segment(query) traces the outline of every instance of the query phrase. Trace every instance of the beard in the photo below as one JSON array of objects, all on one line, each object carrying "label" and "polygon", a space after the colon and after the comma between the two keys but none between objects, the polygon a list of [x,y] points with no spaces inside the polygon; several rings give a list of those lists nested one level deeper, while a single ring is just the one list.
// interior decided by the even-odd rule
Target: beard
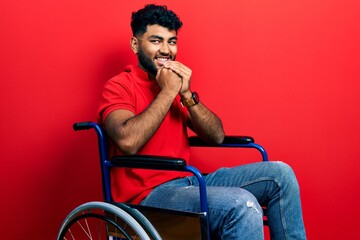
[{"label": "beard", "polygon": [[[138,55],[138,60],[141,67],[150,74],[156,76],[157,74],[158,69],[154,62],[142,49],[143,48],[139,48]],[[170,60],[175,61],[175,56],[170,55]]]},{"label": "beard", "polygon": [[138,56],[138,60],[141,66],[149,73],[155,76],[156,76],[158,70],[152,59],[140,48],[139,47]]}]

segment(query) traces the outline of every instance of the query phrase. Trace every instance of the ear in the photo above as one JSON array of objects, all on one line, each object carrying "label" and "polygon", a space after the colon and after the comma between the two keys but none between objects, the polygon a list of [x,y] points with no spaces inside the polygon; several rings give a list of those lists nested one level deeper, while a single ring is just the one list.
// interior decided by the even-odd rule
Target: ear
[{"label": "ear", "polygon": [[130,40],[130,44],[131,48],[136,55],[138,52],[138,40],[137,38],[133,36]]}]

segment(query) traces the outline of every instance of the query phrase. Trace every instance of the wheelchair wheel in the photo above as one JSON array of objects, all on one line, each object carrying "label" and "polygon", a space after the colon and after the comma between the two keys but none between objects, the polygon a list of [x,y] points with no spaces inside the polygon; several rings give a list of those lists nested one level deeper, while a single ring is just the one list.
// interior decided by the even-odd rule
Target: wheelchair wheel
[{"label": "wheelchair wheel", "polygon": [[133,213],[138,210],[123,209],[120,207],[129,208],[125,205],[118,205],[116,206],[112,204],[104,202],[88,202],[77,207],[67,216],[62,225],[58,234],[57,240],[77,240],[90,239],[94,240],[98,239],[117,240],[129,239],[130,240],[135,240],[139,239],[144,240],[156,239],[157,240],[161,238],[154,228],[140,212]]}]

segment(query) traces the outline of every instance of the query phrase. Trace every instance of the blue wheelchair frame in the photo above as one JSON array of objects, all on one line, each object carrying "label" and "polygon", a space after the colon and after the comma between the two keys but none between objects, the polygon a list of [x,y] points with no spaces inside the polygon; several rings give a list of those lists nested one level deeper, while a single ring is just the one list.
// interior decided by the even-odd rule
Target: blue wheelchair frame
[{"label": "blue wheelchair frame", "polygon": [[[140,168],[165,170],[180,171],[185,171],[190,172],[195,175],[199,182],[200,198],[200,208],[202,213],[206,216],[207,238],[209,237],[208,218],[207,213],[208,209],[206,189],[206,185],[201,172],[194,167],[186,165],[185,159],[177,158],[172,158],[155,156],[133,155],[116,156],[110,160],[108,156],[107,140],[105,132],[99,124],[95,122],[80,122],[73,125],[74,131],[82,130],[95,129],[98,139],[98,144],[102,178],[103,195],[105,202],[112,202],[110,179],[110,168],[115,167]],[[268,156],[264,148],[258,144],[257,145],[252,137],[244,136],[226,136],[222,144],[211,146],[210,147],[237,148],[253,148],[258,150],[261,154],[263,161],[268,161]],[[201,147],[208,147],[209,145],[196,136],[194,136],[189,138],[189,142],[190,146]]]}]

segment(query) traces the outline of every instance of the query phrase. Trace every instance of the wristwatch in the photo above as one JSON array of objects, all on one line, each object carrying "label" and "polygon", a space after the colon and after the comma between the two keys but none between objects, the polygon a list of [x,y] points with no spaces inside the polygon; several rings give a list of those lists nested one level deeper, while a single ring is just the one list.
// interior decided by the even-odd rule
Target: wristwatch
[{"label": "wristwatch", "polygon": [[191,107],[199,103],[200,99],[199,101],[199,96],[197,92],[192,92],[192,95],[190,99],[187,99],[181,100],[182,105],[186,107]]}]

